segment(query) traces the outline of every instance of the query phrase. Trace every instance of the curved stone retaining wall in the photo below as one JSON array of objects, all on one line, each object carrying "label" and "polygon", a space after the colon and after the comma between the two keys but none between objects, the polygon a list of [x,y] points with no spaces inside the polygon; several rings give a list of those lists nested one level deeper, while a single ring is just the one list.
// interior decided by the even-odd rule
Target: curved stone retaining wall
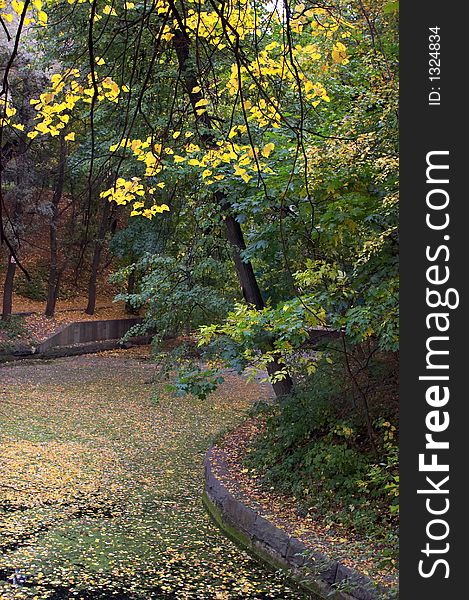
[{"label": "curved stone retaining wall", "polygon": [[[312,552],[299,540],[289,535],[236,499],[221,482],[219,478],[227,474],[226,462],[214,455],[210,449],[205,460],[205,490],[203,500],[206,507],[214,520],[227,535],[245,549],[273,567],[287,570],[298,586],[311,597],[317,600],[379,600],[393,597],[375,585],[370,579],[333,560],[326,558],[323,554]],[[348,591],[337,591],[337,585]]]},{"label": "curved stone retaining wall", "polygon": [[118,319],[74,322],[65,326],[59,331],[43,342],[37,348],[37,352],[43,353],[52,348],[57,347],[71,346],[79,344],[120,339],[134,326],[142,322],[142,318],[131,318],[129,319]]},{"label": "curved stone retaining wall", "polygon": [[[66,325],[53,335],[34,348],[29,346],[22,346],[12,351],[0,356],[0,361],[13,360],[17,358],[53,358],[63,356],[70,356],[113,349],[119,346],[121,338],[133,327],[141,323],[142,318],[131,318],[127,319],[114,319],[94,321],[84,321],[74,322]],[[150,343],[152,335],[133,336],[129,340],[129,345]]]}]

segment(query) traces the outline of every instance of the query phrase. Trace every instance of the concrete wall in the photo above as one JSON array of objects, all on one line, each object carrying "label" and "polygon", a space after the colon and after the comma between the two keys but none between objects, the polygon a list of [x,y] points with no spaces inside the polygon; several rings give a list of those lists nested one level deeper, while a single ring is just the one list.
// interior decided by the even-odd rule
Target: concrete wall
[{"label": "concrete wall", "polygon": [[111,340],[118,340],[124,336],[134,325],[141,323],[142,318],[133,318],[129,319],[121,319],[94,321],[84,321],[71,323],[43,342],[37,348],[37,352],[42,353],[46,352],[52,348],[72,346],[79,344],[85,344],[91,342],[97,342]]},{"label": "concrete wall", "polygon": [[[205,459],[205,492],[204,503],[214,519],[230,538],[273,567],[286,569],[303,590],[316,600],[375,600],[395,598],[393,594],[377,587],[370,579],[319,553],[310,551],[299,539],[290,536],[235,498],[221,482],[220,478],[228,474],[226,462],[219,458],[219,451],[216,458],[210,449]],[[346,592],[335,591],[338,584],[345,585]]]}]

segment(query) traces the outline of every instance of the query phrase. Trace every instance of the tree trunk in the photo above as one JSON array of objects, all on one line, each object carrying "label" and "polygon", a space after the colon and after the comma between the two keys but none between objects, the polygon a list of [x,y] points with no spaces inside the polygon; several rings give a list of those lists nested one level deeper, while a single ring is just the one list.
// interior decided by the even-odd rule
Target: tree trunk
[{"label": "tree trunk", "polygon": [[51,317],[54,315],[58,293],[58,282],[57,251],[57,246],[56,225],[51,222],[49,227],[50,247],[50,261],[48,282],[47,291],[47,300],[45,312],[46,316]]},{"label": "tree trunk", "polygon": [[14,278],[16,270],[16,262],[13,256],[10,253],[5,281],[4,286],[3,299],[2,320],[5,321],[9,319],[11,315],[12,311],[12,306],[13,286]]},{"label": "tree trunk", "polygon": [[[9,257],[3,293],[3,297],[2,320],[8,320],[12,313],[13,289],[14,279],[17,267],[17,258],[21,243],[18,231],[21,225],[23,216],[23,205],[21,200],[16,199],[13,210],[13,217],[11,225],[11,239],[5,236],[5,241],[9,250]],[[23,269],[25,273],[27,272]]]},{"label": "tree trunk", "polygon": [[59,289],[61,274],[58,264],[58,249],[57,234],[59,211],[59,205],[63,194],[65,174],[66,150],[66,145],[63,134],[61,135],[60,144],[60,160],[58,168],[58,173],[56,185],[52,199],[52,213],[49,225],[50,251],[50,261],[47,296],[47,302],[45,311],[45,315],[51,317],[54,315]]},{"label": "tree trunk", "polygon": [[88,287],[88,303],[85,310],[86,314],[93,315],[95,311],[97,291],[97,278],[100,261],[105,238],[107,232],[109,227],[110,203],[105,201],[101,220],[95,244]]},{"label": "tree trunk", "polygon": [[[240,225],[236,219],[228,215],[225,219],[225,224],[228,241],[232,244],[235,265],[238,277],[242,290],[243,296],[247,303],[254,305],[259,311],[266,307],[251,263],[242,261],[241,252],[246,249],[243,233]],[[293,382],[288,372],[283,378],[276,381],[275,376],[282,370],[282,366],[279,361],[280,357],[274,353],[274,360],[267,365],[267,369],[269,376],[273,379],[272,386],[277,397],[288,395],[291,391],[293,386]],[[274,338],[268,341],[266,350],[270,352],[274,349]]]},{"label": "tree trunk", "polygon": [[[135,290],[135,286],[136,280],[135,270],[131,270],[128,276],[127,285],[127,294],[130,295],[134,294]],[[138,314],[138,310],[134,307],[127,301],[125,304],[125,309],[126,313],[135,315]]]},{"label": "tree trunk", "polygon": [[[246,302],[255,306],[258,310],[262,310],[265,305],[251,262],[242,260],[241,253],[246,248],[244,237],[241,226],[231,213],[231,206],[225,194],[217,191],[216,198],[220,207],[225,214],[225,221],[226,235],[233,248],[234,262],[239,282]],[[170,6],[180,27],[173,38],[173,44],[178,60],[179,71],[196,118],[206,131],[200,137],[200,141],[208,147],[215,147],[215,141],[212,124],[207,112],[197,115],[197,102],[202,99],[201,91],[194,93],[194,89],[200,88],[198,79],[194,72],[190,57],[190,40],[184,28],[183,21],[178,13],[173,1],[171,0]],[[272,386],[277,397],[289,394],[293,386],[292,379],[288,373],[276,382],[275,377],[283,369],[279,361],[280,356],[275,354],[273,361],[269,363],[267,369],[272,381]],[[273,338],[268,344],[266,351],[271,352],[275,346]]]}]

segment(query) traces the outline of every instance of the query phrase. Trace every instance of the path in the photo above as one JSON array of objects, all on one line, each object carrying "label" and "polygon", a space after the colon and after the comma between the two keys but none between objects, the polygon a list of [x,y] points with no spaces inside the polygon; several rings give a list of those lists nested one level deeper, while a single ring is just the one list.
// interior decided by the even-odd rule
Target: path
[{"label": "path", "polygon": [[[202,461],[212,435],[234,425],[259,393],[259,388],[229,376],[219,392],[207,401],[163,396],[158,404],[152,403],[149,381],[156,367],[147,361],[120,352],[47,361],[21,362],[0,367],[0,457],[2,477],[0,484],[0,548],[5,552],[0,559],[0,599],[29,598],[58,600],[64,598],[140,600],[158,598],[228,599],[233,598],[302,598],[299,593],[290,589],[281,575],[268,572],[227,540],[210,521],[201,505]],[[27,575],[26,586],[14,587],[7,580],[17,566]]]}]

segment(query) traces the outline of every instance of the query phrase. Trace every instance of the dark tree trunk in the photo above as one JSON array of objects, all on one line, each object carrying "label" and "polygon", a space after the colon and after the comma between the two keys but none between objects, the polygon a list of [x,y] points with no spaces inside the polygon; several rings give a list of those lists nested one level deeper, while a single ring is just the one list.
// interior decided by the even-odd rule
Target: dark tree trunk
[{"label": "dark tree trunk", "polygon": [[50,251],[50,260],[47,293],[47,302],[45,311],[45,315],[50,317],[54,316],[59,289],[59,282],[60,280],[58,262],[58,244],[57,239],[58,203],[53,202],[53,213],[49,225]]},{"label": "dark tree trunk", "polygon": [[45,315],[51,317],[54,315],[58,296],[61,276],[63,269],[59,269],[57,232],[59,213],[59,205],[63,194],[65,175],[66,149],[66,143],[62,134],[60,141],[60,160],[58,168],[58,173],[56,185],[51,202],[52,206],[52,213],[49,225],[50,253],[50,260],[46,307],[45,311]]},{"label": "dark tree trunk", "polygon": [[7,271],[5,279],[3,297],[2,320],[6,321],[10,318],[12,311],[13,286],[16,269],[16,262],[13,256],[10,253],[8,264]]},{"label": "dark tree trunk", "polygon": [[[242,260],[241,254],[246,246],[241,226],[231,213],[231,206],[225,194],[219,192],[215,195],[218,203],[225,215],[225,221],[226,235],[233,248],[233,256],[238,279],[246,302],[255,306],[257,310],[262,310],[265,305],[251,262]],[[178,59],[179,70],[196,118],[206,131],[200,137],[202,143],[209,147],[215,145],[212,124],[207,112],[197,115],[197,102],[202,99],[202,92],[193,93],[194,88],[200,87],[190,59],[190,40],[175,6],[173,0],[169,0],[171,8],[180,27],[180,31],[177,30],[172,42]],[[268,364],[268,373],[271,378],[274,391],[277,397],[287,395],[293,387],[292,379],[288,373],[276,382],[275,376],[284,370],[279,362],[280,356],[274,353],[274,360]],[[271,352],[275,346],[273,338],[266,344],[265,351]]]},{"label": "dark tree trunk", "polygon": [[[3,297],[2,320],[8,320],[12,313],[13,295],[14,279],[17,267],[17,260],[20,244],[19,230],[22,223],[23,215],[23,205],[20,199],[16,199],[13,209],[13,216],[11,224],[12,236],[9,240],[6,236],[5,241],[9,250],[9,257],[3,293]],[[22,269],[29,280],[29,277],[23,267]]]},{"label": "dark tree trunk", "polygon": [[[128,276],[127,285],[127,294],[130,295],[134,294],[135,290],[136,278],[135,270],[131,270]],[[125,309],[126,313],[136,315],[134,314],[138,314],[138,310],[134,307],[133,307],[131,303],[127,301],[125,304]]]},{"label": "dark tree trunk", "polygon": [[109,228],[110,214],[110,203],[105,201],[101,219],[94,248],[91,270],[88,286],[88,303],[85,310],[86,314],[93,315],[96,307],[97,289],[97,279],[100,261],[105,238],[107,232]]},{"label": "dark tree trunk", "polygon": [[[242,261],[241,253],[246,247],[242,230],[240,225],[236,219],[228,215],[225,219],[225,224],[228,241],[232,244],[235,265],[238,277],[242,290],[243,295],[247,303],[254,305],[259,311],[266,307],[251,263]],[[290,393],[293,386],[293,382],[288,372],[280,380],[275,380],[275,376],[283,369],[279,361],[280,356],[274,354],[274,360],[267,365],[267,369],[269,376],[273,379],[272,386],[277,397],[283,396]],[[272,352],[274,345],[274,339],[268,340],[266,350]]]}]

